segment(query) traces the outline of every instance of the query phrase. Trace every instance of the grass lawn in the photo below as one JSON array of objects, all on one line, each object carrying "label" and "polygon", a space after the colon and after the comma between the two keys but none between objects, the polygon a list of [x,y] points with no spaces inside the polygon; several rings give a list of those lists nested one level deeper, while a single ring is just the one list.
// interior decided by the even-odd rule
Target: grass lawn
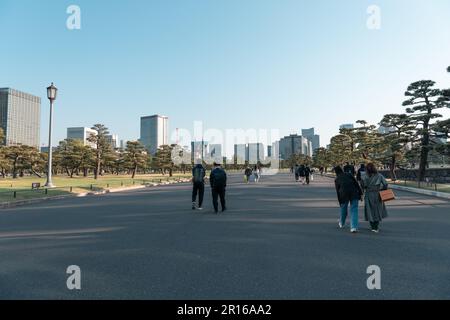
[{"label": "grass lawn", "polygon": [[[31,190],[32,183],[36,182],[40,183],[42,187],[45,186],[46,178],[31,177],[26,177],[15,179],[8,178],[4,179],[0,179],[0,202],[4,202],[61,195],[73,193],[81,193],[93,190],[98,191],[108,188],[118,188],[124,186],[140,185],[147,183],[181,179],[182,178],[190,177],[190,173],[184,174],[180,173],[176,173],[172,176],[156,174],[142,175],[137,175],[133,181],[130,175],[111,175],[101,176],[97,181],[92,176],[88,177],[76,176],[72,178],[65,176],[53,176],[53,182],[57,188],[53,189],[49,189],[46,194],[45,187],[38,190]],[[14,199],[14,190],[17,196]]]}]

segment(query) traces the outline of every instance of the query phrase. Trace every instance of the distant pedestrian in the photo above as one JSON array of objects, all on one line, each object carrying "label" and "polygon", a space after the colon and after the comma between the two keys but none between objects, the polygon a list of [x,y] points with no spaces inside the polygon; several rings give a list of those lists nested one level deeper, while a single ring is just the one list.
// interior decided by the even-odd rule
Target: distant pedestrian
[{"label": "distant pedestrian", "polygon": [[249,167],[247,167],[244,172],[245,180],[247,184],[250,182],[250,178],[252,174],[252,169]]},{"label": "distant pedestrian", "polygon": [[359,183],[361,184],[366,174],[366,168],[364,163],[361,163],[360,168],[358,169],[356,178]]},{"label": "distant pedestrian", "polygon": [[298,171],[299,180],[304,186],[306,183],[306,169],[305,164],[304,166],[303,164],[299,166]]},{"label": "distant pedestrian", "polygon": [[350,231],[355,234],[358,230],[358,225],[359,221],[358,212],[359,201],[362,200],[362,191],[359,184],[356,180],[351,174],[345,173],[341,167],[337,166],[334,170],[336,174],[335,182],[335,186],[340,207],[341,211],[340,215],[339,226],[341,229],[345,227],[347,215],[348,215],[348,206],[350,203],[351,222]]},{"label": "distant pedestrian", "polygon": [[258,183],[260,179],[261,174],[260,169],[259,167],[255,166],[255,168],[253,172],[254,174],[255,183]]},{"label": "distant pedestrian", "polygon": [[381,199],[379,192],[382,190],[387,190],[388,184],[386,180],[377,170],[373,163],[369,163],[366,167],[366,174],[362,180],[362,185],[365,192],[365,219],[370,222],[371,230],[376,233],[380,232],[379,231],[379,226],[382,220],[388,217],[388,215],[385,204]]},{"label": "distant pedestrian", "polygon": [[320,175],[323,176],[324,172],[324,168],[322,165],[319,169]]},{"label": "distant pedestrian", "polygon": [[314,176],[315,170],[312,168],[311,167],[310,174],[310,181],[314,181]]},{"label": "distant pedestrian", "polygon": [[226,211],[225,190],[226,192],[227,177],[226,173],[219,163],[214,163],[214,167],[210,175],[210,183],[212,191],[212,196],[214,209],[217,215],[218,211],[218,198],[220,198],[222,212]]},{"label": "distant pedestrian", "polygon": [[299,180],[299,167],[297,163],[294,168],[295,181],[298,182]]},{"label": "distant pedestrian", "polygon": [[352,174],[350,175],[355,176],[356,172],[355,171],[354,165],[349,163],[350,162],[346,162],[346,164],[343,169],[344,172],[348,174]]},{"label": "distant pedestrian", "polygon": [[206,172],[202,164],[201,165],[201,160],[197,160],[195,165],[192,170],[192,180],[193,184],[192,199],[192,209],[194,210],[196,209],[196,205],[197,195],[198,193],[198,209],[202,211],[202,206],[204,195],[205,185],[204,180],[206,173]]},{"label": "distant pedestrian", "polygon": [[308,165],[306,166],[305,167],[305,180],[307,185],[309,185],[310,184],[311,170]]}]

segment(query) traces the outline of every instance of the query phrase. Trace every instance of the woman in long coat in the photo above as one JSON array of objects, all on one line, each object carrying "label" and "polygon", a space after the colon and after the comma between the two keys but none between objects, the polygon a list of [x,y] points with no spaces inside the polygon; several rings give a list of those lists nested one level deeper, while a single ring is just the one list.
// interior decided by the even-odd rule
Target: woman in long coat
[{"label": "woman in long coat", "polygon": [[381,199],[379,192],[382,190],[386,190],[388,186],[386,179],[379,173],[373,163],[369,163],[366,167],[366,174],[362,181],[362,185],[365,192],[365,210],[364,208],[365,215],[365,219],[370,222],[371,230],[377,233],[379,232],[379,224],[383,219],[388,217],[386,207],[384,203]]}]

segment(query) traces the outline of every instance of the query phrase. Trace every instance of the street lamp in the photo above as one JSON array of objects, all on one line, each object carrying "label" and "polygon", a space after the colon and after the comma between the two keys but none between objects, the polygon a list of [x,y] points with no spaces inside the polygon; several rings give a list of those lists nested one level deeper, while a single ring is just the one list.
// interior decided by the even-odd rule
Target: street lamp
[{"label": "street lamp", "polygon": [[58,89],[55,87],[53,83],[47,89],[47,96],[50,102],[50,110],[49,131],[48,156],[48,166],[47,181],[45,186],[48,188],[53,188],[55,187],[52,182],[52,137],[53,115],[53,105],[54,101],[56,98]]}]

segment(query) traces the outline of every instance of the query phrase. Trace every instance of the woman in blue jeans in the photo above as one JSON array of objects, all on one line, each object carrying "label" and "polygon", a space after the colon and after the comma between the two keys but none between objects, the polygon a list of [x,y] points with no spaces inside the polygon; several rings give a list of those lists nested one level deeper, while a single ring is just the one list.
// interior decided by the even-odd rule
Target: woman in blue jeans
[{"label": "woman in blue jeans", "polygon": [[351,232],[355,234],[358,230],[358,210],[359,202],[362,198],[363,193],[359,184],[356,180],[353,175],[345,173],[341,167],[339,166],[334,168],[336,175],[335,184],[337,195],[341,210],[339,225],[340,229],[345,227],[346,220],[348,213],[348,206],[350,203],[351,219]]}]

